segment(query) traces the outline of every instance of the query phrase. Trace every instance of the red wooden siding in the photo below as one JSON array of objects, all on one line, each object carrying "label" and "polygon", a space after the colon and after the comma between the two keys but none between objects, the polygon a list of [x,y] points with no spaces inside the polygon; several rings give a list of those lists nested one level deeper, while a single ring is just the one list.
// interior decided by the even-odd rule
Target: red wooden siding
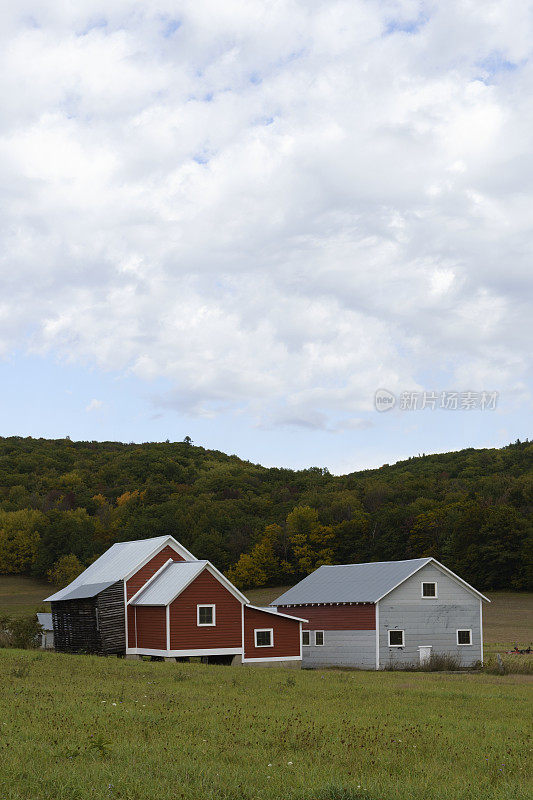
[{"label": "red wooden siding", "polygon": [[170,559],[177,561],[185,561],[171,546],[166,546],[163,550],[158,553],[127,581],[127,599],[129,600],[146,582],[152,576]]},{"label": "red wooden siding", "polygon": [[[206,568],[179,596],[170,606],[170,650],[222,648],[240,648],[242,644],[242,631],[241,604]],[[215,626],[197,626],[197,608],[198,604],[206,605],[215,604]]]},{"label": "red wooden siding", "polygon": [[302,624],[302,630],[375,630],[375,604],[354,604],[349,605],[300,606],[278,607],[279,612],[296,615],[310,621]]},{"label": "red wooden siding", "polygon": [[135,647],[135,627],[134,608],[130,606],[126,606],[127,626],[127,630],[128,636],[127,647]]},{"label": "red wooden siding", "polygon": [[[128,601],[146,582],[150,578],[170,559],[177,561],[182,561],[184,560],[171,546],[167,546],[156,555],[128,580],[126,586]],[[135,647],[135,624],[132,606],[127,606],[127,611],[128,647]]]},{"label": "red wooden siding", "polygon": [[[300,656],[300,626],[299,622],[280,617],[273,614],[245,607],[244,642],[244,658],[262,658],[296,656]],[[273,629],[273,647],[255,647],[254,629]]]},{"label": "red wooden siding", "polygon": [[135,624],[135,613],[136,619],[137,631],[136,646],[130,638],[130,647],[135,646],[139,648],[166,650],[167,645],[166,636],[166,607],[137,606],[135,612],[135,608],[130,607],[130,613]]}]

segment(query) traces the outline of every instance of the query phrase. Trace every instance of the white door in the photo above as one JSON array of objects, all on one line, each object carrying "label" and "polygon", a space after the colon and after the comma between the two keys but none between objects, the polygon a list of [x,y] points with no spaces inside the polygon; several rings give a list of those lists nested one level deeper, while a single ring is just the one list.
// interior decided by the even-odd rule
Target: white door
[{"label": "white door", "polygon": [[431,655],[432,646],[418,646],[419,651],[420,665],[424,665],[428,663],[430,659]]}]

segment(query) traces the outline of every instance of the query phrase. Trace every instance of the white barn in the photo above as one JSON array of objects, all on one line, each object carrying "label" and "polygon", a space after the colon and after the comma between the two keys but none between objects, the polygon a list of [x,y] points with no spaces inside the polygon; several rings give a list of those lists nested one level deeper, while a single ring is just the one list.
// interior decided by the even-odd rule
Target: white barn
[{"label": "white barn", "polygon": [[302,630],[302,667],[349,666],[370,669],[379,669],[423,664],[436,655],[451,657],[459,666],[470,666],[483,661],[483,638],[482,605],[488,598],[435,559],[431,557],[411,560],[330,566],[322,566],[271,603],[281,612],[297,615],[310,621]]}]

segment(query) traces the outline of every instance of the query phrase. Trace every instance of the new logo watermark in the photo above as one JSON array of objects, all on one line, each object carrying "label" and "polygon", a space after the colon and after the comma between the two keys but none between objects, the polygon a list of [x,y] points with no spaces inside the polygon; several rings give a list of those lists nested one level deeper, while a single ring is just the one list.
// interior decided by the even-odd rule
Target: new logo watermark
[{"label": "new logo watermark", "polygon": [[396,402],[396,398],[394,394],[388,390],[384,389],[378,389],[375,393],[374,401],[375,409],[381,412],[391,410],[395,406]]},{"label": "new logo watermark", "polygon": [[423,410],[427,409],[458,410],[468,411],[473,410],[495,410],[498,403],[499,395],[498,391],[474,391],[470,390],[462,391],[449,390],[441,391],[403,391],[397,395],[386,389],[379,389],[374,393],[374,407],[379,412],[389,411],[395,407],[403,411]]}]

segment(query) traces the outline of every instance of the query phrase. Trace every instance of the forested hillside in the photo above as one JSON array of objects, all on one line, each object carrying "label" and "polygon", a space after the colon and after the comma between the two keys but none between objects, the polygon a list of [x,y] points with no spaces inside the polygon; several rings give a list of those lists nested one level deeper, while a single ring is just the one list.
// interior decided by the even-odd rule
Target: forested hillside
[{"label": "forested hillside", "polygon": [[432,554],[481,589],[525,589],[531,586],[533,478],[533,444],[519,442],[498,450],[472,450],[413,458],[397,464],[336,477],[317,467],[301,471],[264,467],[184,442],[129,444],[11,437],[0,439],[0,573],[23,573],[64,582],[116,541],[172,534],[197,556],[210,559],[242,587],[292,583],[321,564],[409,558]]}]

